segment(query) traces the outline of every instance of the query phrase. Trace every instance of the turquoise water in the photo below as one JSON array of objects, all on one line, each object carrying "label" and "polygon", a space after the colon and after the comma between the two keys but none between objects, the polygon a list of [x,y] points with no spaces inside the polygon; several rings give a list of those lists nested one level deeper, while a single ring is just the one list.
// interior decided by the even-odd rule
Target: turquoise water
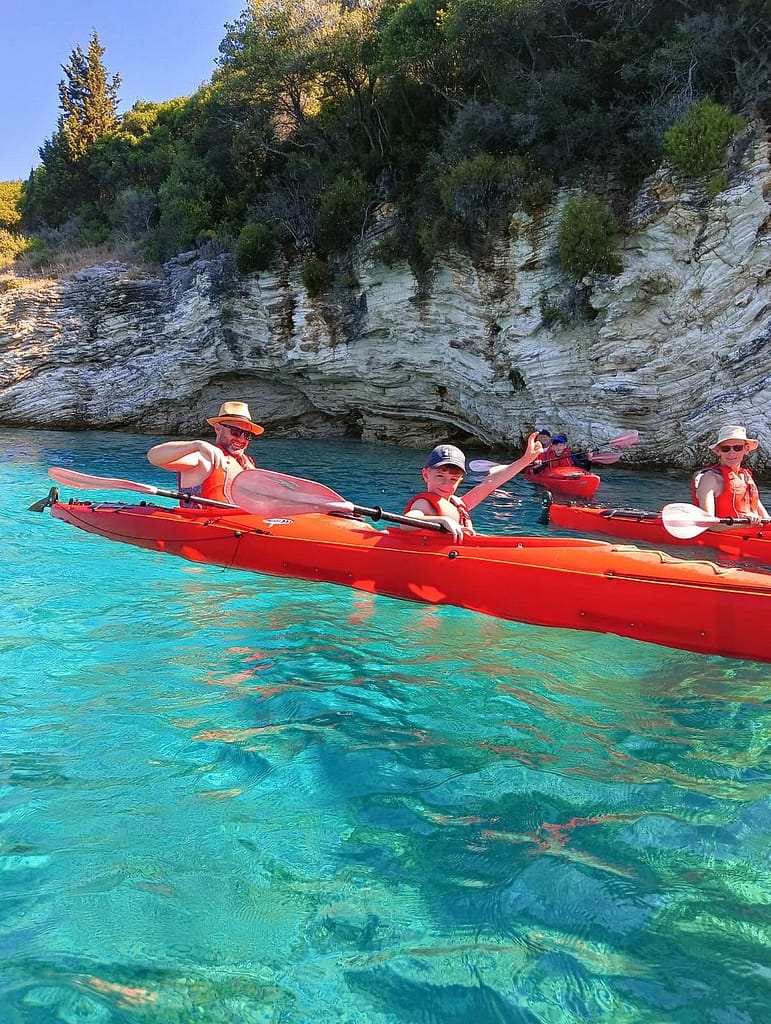
[{"label": "turquoise water", "polygon": [[[4,682],[0,738],[0,1023],[396,1024],[568,1024],[604,1020],[626,1024],[766,1024],[771,1003],[771,788],[769,666],[690,654],[595,634],[541,629],[332,588],[199,566],[91,537],[26,507],[47,493],[49,464],[170,485],[142,456],[151,439],[112,434],[0,433],[5,600],[0,611],[0,669]],[[418,453],[342,443],[262,441],[254,447],[262,465],[322,480],[352,500],[396,509],[417,484]],[[474,516],[485,532],[542,532],[536,490],[516,481]],[[607,468],[600,497],[651,508],[686,495],[685,480]]]}]

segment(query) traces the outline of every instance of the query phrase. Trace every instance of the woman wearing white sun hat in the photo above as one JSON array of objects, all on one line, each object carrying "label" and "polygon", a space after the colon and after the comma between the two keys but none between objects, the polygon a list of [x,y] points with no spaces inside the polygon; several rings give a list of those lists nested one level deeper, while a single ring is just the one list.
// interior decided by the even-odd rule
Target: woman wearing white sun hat
[{"label": "woman wearing white sun hat", "polygon": [[220,407],[218,414],[206,420],[215,430],[214,442],[199,440],[166,442],[155,446],[147,453],[148,460],[154,465],[178,473],[179,488],[189,493],[218,501],[232,502],[231,489],[233,480],[243,470],[256,468],[256,464],[246,451],[251,438],[264,432],[264,428],[253,421],[247,404],[239,401],[225,401]]},{"label": "woman wearing white sun hat", "polygon": [[715,442],[709,446],[717,457],[718,462],[695,473],[692,484],[693,499],[709,516],[759,519],[768,517],[768,513],[760,500],[757,486],[750,470],[742,466],[743,458],[758,447],[758,439],[748,437],[745,426],[731,424],[722,427]]}]

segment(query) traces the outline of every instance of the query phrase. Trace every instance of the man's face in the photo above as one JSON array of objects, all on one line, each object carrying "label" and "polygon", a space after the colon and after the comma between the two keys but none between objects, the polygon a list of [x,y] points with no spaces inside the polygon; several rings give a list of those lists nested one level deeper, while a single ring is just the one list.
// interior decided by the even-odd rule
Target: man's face
[{"label": "man's face", "polygon": [[236,424],[221,423],[217,424],[215,436],[218,446],[231,453],[235,454],[239,454],[245,451],[252,436],[251,432],[243,428]]}]

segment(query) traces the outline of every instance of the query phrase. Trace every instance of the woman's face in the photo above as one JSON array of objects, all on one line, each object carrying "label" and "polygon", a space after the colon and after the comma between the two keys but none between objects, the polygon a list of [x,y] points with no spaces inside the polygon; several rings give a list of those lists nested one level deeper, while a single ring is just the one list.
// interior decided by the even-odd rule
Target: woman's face
[{"label": "woman's face", "polygon": [[748,448],[747,444],[740,439],[726,439],[717,447],[716,451],[721,465],[724,465],[730,468],[740,466],[744,456],[747,452]]}]

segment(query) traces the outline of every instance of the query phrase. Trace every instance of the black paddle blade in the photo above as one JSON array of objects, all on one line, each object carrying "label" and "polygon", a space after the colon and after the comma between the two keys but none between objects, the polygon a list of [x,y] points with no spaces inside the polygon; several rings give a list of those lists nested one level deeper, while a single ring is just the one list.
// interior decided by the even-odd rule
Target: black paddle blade
[{"label": "black paddle blade", "polygon": [[28,507],[28,511],[41,512],[59,500],[59,491],[57,487],[51,487],[46,498],[38,500]]}]

